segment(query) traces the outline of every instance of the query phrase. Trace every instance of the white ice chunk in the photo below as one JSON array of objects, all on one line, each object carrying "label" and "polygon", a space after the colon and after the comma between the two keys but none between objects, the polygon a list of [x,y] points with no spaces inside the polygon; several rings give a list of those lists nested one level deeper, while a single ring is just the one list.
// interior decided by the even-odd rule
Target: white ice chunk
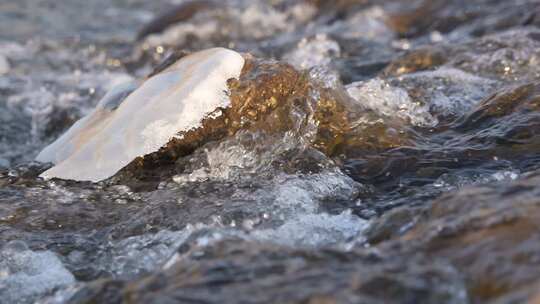
[{"label": "white ice chunk", "polygon": [[238,78],[244,65],[244,58],[238,53],[224,48],[215,48],[192,54],[181,59],[164,71],[146,80],[138,87],[133,83],[122,86],[112,91],[103,98],[94,111],[74,124],[63,136],[46,148],[35,159],[42,162],[52,162],[57,165],[43,173],[41,177],[92,181],[96,182],[110,177],[136,158],[157,151],[171,140],[178,132],[191,130],[200,126],[203,119],[217,108],[230,106],[230,101],[227,95],[227,79]]}]

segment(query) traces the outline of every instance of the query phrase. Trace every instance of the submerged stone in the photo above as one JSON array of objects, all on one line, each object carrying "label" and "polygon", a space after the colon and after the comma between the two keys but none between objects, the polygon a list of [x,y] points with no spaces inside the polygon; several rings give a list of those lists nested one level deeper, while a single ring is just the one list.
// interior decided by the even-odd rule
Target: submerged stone
[{"label": "submerged stone", "polygon": [[130,303],[197,302],[207,303],[390,303],[468,303],[463,282],[459,274],[450,266],[443,263],[423,260],[417,257],[410,258],[407,263],[391,258],[359,251],[345,252],[329,249],[315,252],[304,248],[294,248],[228,238],[209,248],[195,246],[183,248],[185,252],[180,252],[159,273],[131,282],[108,280],[94,282],[84,287],[70,299],[70,303],[114,303],[111,299],[122,297],[123,301]]}]

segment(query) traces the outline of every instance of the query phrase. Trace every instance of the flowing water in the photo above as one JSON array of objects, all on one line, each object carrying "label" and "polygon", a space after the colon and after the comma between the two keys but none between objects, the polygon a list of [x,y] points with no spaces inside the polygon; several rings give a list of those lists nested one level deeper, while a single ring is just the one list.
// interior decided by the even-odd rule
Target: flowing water
[{"label": "flowing water", "polygon": [[[540,2],[536,0],[444,0],[384,1],[248,0],[212,1],[74,0],[0,0],[0,303],[514,303],[540,303]],[[254,66],[231,87],[231,98],[250,109],[237,111],[240,127],[209,127],[214,135],[202,134],[189,149],[130,165],[110,179],[96,183],[38,178],[51,165],[33,161],[39,152],[95,107],[101,98],[116,85],[149,75],[170,55],[218,46],[226,47],[246,54]]]}]

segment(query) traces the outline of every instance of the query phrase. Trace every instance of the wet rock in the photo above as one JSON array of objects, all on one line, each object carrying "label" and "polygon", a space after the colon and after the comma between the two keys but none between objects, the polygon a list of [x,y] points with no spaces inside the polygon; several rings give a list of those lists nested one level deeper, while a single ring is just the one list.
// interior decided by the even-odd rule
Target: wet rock
[{"label": "wet rock", "polygon": [[533,37],[538,30],[532,27],[506,31],[489,35],[459,43],[443,40],[441,44],[424,46],[412,49],[399,56],[390,63],[381,74],[386,77],[393,77],[400,76],[410,73],[444,67],[460,69],[473,75],[503,81],[507,83],[517,83],[525,81],[534,81],[538,79],[539,73],[537,63],[539,55],[537,50],[540,44]]},{"label": "wet rock", "polygon": [[453,59],[448,63],[455,67],[480,76],[493,78],[502,80],[509,83],[515,82],[532,81],[538,81],[540,73],[536,63],[540,56],[538,49],[540,42],[532,37],[538,32],[538,28],[534,28],[517,29],[489,35],[462,44],[458,44],[449,48]]},{"label": "wet rock", "polygon": [[[230,91],[230,106],[216,107],[209,116],[201,119],[200,126],[177,130],[178,134],[156,153],[138,158],[125,170],[129,172],[133,168],[159,168],[159,164],[166,165],[190,153],[198,147],[210,141],[233,135],[240,130],[246,130],[270,133],[285,133],[292,130],[299,136],[304,138],[316,148],[328,154],[334,154],[337,147],[347,140],[356,141],[358,145],[364,144],[353,134],[357,131],[352,128],[352,121],[365,113],[355,113],[348,96],[337,88],[326,89],[306,75],[285,64],[270,61],[266,62],[249,58],[238,81],[231,79],[228,84]],[[85,132],[92,126],[82,122],[65,135],[56,143],[45,149],[38,157],[41,161],[60,162],[59,166],[70,161],[72,157],[70,153],[84,150],[74,143],[82,140],[77,132]],[[99,113],[114,112],[117,106],[108,110],[109,103],[129,94],[132,89],[118,97],[113,92],[106,96],[92,115],[83,121],[93,122]],[[61,145],[61,150],[56,149],[65,140],[72,146]],[[363,147],[369,149],[382,149],[377,147]],[[67,177],[78,175],[72,172]],[[151,134],[155,138],[161,133]],[[128,102],[135,99],[128,96]],[[56,172],[51,176],[59,176]]]},{"label": "wet rock", "polygon": [[[421,131],[422,135],[412,139],[417,143],[416,147],[398,147],[376,155],[362,154],[349,159],[346,165],[348,172],[361,182],[380,184],[384,187],[398,187],[392,189],[399,192],[405,181],[415,184],[433,183],[436,188],[435,193],[442,190],[439,177],[452,179],[452,173],[455,169],[468,171],[472,168],[483,167],[487,172],[474,174],[475,177],[467,177],[463,180],[470,180],[476,178],[483,180],[492,174],[497,174],[496,169],[502,172],[520,170],[526,171],[536,169],[534,164],[522,158],[522,153],[536,153],[537,147],[537,84],[531,83],[523,85],[512,86],[501,90],[469,106],[469,112],[458,119],[452,119],[434,129]],[[424,146],[426,137],[431,142]],[[459,96],[467,90],[457,91]],[[413,176],[407,176],[407,172],[414,172]],[[426,161],[431,164],[427,167],[423,165]],[[460,178],[456,178],[458,186]]]},{"label": "wet rock", "polygon": [[[148,36],[142,45],[143,50],[171,46],[193,50],[198,50],[215,46],[232,47],[241,51],[252,51],[258,48],[251,41],[269,39],[273,34],[292,31],[295,26],[308,22],[315,11],[312,5],[300,3],[296,5],[285,5],[281,6],[263,1],[235,1],[224,4],[218,1],[195,1],[185,3],[163,16],[159,16],[146,27],[151,28],[157,25],[159,29],[169,26],[162,34]],[[182,17],[184,22],[175,23],[174,17]],[[185,22],[187,18],[191,18],[189,22]]]},{"label": "wet rock", "polygon": [[[134,55],[136,61],[143,62],[151,58],[160,58],[172,49],[198,50],[214,46],[234,47],[236,50],[249,52],[259,57],[270,57],[284,60],[296,51],[302,52],[302,48],[312,47],[313,43],[303,46],[301,42],[322,35],[327,34],[338,40],[339,46],[346,50],[340,58],[332,58],[343,72],[342,78],[347,81],[363,79],[379,71],[387,63],[394,51],[389,45],[395,34],[385,23],[385,11],[369,1],[343,1],[343,3],[328,5],[311,1],[278,1],[270,3],[263,1],[235,1],[222,4],[220,9],[215,8],[196,15],[188,21],[179,23],[158,35],[152,35],[144,41]],[[313,62],[315,54],[307,52],[303,60]],[[323,27],[323,31],[314,31],[312,26]],[[349,56],[352,52],[364,54],[362,56]],[[381,58],[364,58],[368,56]],[[159,23],[159,18],[155,20]]]},{"label": "wet rock", "polygon": [[[297,71],[285,65],[279,65],[263,63],[254,67],[253,74],[247,74],[243,84],[241,76],[239,86],[232,89],[232,100],[236,98],[240,101],[238,111],[235,115],[246,116],[249,125],[258,130],[277,131],[292,130],[309,135],[310,131],[314,133],[310,139],[313,146],[327,154],[331,155],[343,152],[342,147],[352,147],[368,150],[382,150],[396,145],[406,137],[393,137],[391,133],[383,133],[392,123],[380,125],[376,122],[380,117],[375,113],[351,99],[349,95],[340,87],[326,88],[315,80],[310,79],[307,75]],[[381,133],[378,137],[372,136],[378,128]],[[299,121],[296,112],[303,116],[304,122]],[[302,128],[313,128],[313,124],[317,127],[312,131]],[[372,123],[362,123],[362,119],[374,122]],[[276,91],[277,87],[278,96],[272,96]],[[271,125],[273,129],[266,129]],[[230,126],[235,127],[234,123]]]},{"label": "wet rock", "polygon": [[[537,225],[539,205],[535,194],[538,190],[536,186],[539,180],[538,174],[536,173],[508,185],[495,184],[465,189],[455,194],[446,195],[437,200],[418,217],[415,226],[398,239],[401,248],[409,247],[413,251],[420,251],[426,253],[428,258],[442,258],[451,262],[459,271],[465,275],[468,293],[473,301],[480,302],[501,300],[503,302],[512,294],[517,294],[520,301],[532,300],[536,296],[539,273],[535,271],[539,262],[538,255],[538,229]],[[392,250],[383,246],[380,250]]]},{"label": "wet rock", "polygon": [[[355,303],[359,302],[386,303],[402,303],[404,300],[414,302],[463,303],[467,301],[459,275],[449,266],[442,264],[427,264],[418,259],[411,261],[411,267],[374,255],[355,252],[345,253],[329,250],[317,253],[303,250],[245,242],[238,240],[227,240],[207,249],[194,248],[181,256],[160,273],[137,282],[128,283],[120,287],[113,282],[83,288],[73,299],[75,303],[89,303],[93,301],[112,303],[99,292],[106,286],[116,286],[115,295],[122,294],[124,301],[132,303],[179,301],[204,301],[210,303],[235,303],[239,301],[248,301],[252,303],[284,302],[289,303]],[[378,288],[385,285],[385,291]]]},{"label": "wet rock", "polygon": [[281,136],[290,133],[303,140],[306,144],[330,156],[346,153],[350,150],[379,151],[404,144],[408,139],[406,134],[388,131],[393,126],[391,121],[381,122],[378,114],[366,105],[360,105],[351,99],[341,86],[328,88],[305,73],[297,70],[290,65],[279,62],[257,59],[247,55],[246,62],[238,80],[230,79],[229,84],[231,105],[217,110],[216,115],[203,120],[200,127],[182,133],[157,152],[135,160],[120,173],[120,179],[134,178],[151,181],[159,176],[152,172],[160,169],[162,176],[176,171],[171,166],[179,157],[187,155],[206,143],[232,136],[240,131],[259,132]]},{"label": "wet rock", "polygon": [[509,117],[514,115],[525,116],[529,113],[538,111],[540,104],[540,84],[536,83],[532,83],[510,88],[497,93],[481,102],[473,112],[463,118],[463,122],[459,126],[460,129],[465,128],[473,129],[474,128],[485,127],[488,125],[494,126],[495,125],[499,126],[503,124],[498,120],[502,118],[509,119]]},{"label": "wet rock", "polygon": [[367,240],[370,244],[377,244],[398,237],[406,232],[413,227],[417,217],[421,216],[422,212],[422,209],[408,208],[397,208],[384,214],[379,218],[373,221],[373,222],[366,231],[365,235]]},{"label": "wet rock", "polygon": [[159,33],[161,32],[173,24],[189,20],[192,17],[196,14],[202,11],[210,9],[214,9],[220,6],[218,2],[212,1],[187,1],[176,7],[174,9],[156,17],[153,21],[146,25],[139,31],[137,35],[137,39],[142,39],[151,34]]},{"label": "wet rock", "polygon": [[418,1],[407,7],[396,5],[396,11],[387,22],[397,31],[404,36],[417,36],[426,33],[426,31],[437,31],[445,33],[453,31],[462,31],[472,35],[480,36],[497,31],[500,31],[514,27],[523,26],[531,24],[537,24],[538,18],[533,12],[538,9],[538,3],[535,1],[523,1],[518,4],[511,3],[504,1],[488,0],[472,3],[465,1],[455,0],[457,1]]},{"label": "wet rock", "polygon": [[421,48],[408,52],[394,60],[384,69],[384,75],[391,76],[397,76],[414,72],[427,70],[431,70],[445,63],[447,60],[443,50],[441,50],[436,47],[429,47],[425,48]]},{"label": "wet rock", "polygon": [[[499,156],[511,158],[519,151],[528,151],[533,153],[537,150],[538,114],[538,103],[539,99],[538,90],[538,84],[534,83],[531,83],[508,88],[497,93],[481,102],[469,115],[465,116],[457,122],[455,130],[459,132],[469,132],[470,136],[467,140],[469,146],[494,145],[492,152]],[[473,155],[477,153],[471,151],[469,155]]]}]

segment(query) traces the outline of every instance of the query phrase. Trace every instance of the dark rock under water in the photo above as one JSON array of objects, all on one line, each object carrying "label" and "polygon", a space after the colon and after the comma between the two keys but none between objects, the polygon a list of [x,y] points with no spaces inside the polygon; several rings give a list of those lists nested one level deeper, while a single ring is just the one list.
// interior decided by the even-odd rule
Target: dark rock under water
[{"label": "dark rock under water", "polygon": [[[532,0],[310,1],[293,0],[269,1],[157,1],[78,1],[23,0],[0,2],[0,303],[534,303],[540,299],[540,2]],[[241,79],[229,82],[232,107],[220,118],[153,155],[136,160],[113,177],[100,183],[39,179],[38,175],[51,166],[31,161],[39,151],[90,110],[114,84],[160,71],[159,63],[172,53],[177,56],[218,45],[251,54]]]}]

